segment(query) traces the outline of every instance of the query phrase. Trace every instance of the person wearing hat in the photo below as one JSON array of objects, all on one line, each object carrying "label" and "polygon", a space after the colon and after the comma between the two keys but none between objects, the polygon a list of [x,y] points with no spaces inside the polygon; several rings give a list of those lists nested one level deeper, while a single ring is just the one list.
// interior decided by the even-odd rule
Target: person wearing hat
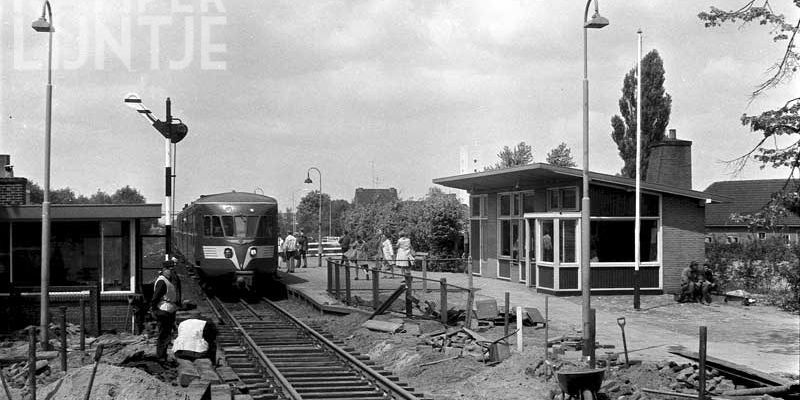
[{"label": "person wearing hat", "polygon": [[154,292],[151,301],[151,307],[152,313],[158,323],[158,336],[156,358],[161,361],[166,361],[167,353],[167,347],[171,338],[175,320],[176,313],[181,303],[181,292],[180,281],[174,270],[175,264],[175,260],[171,260],[162,262],[162,269],[160,274],[154,282]]}]

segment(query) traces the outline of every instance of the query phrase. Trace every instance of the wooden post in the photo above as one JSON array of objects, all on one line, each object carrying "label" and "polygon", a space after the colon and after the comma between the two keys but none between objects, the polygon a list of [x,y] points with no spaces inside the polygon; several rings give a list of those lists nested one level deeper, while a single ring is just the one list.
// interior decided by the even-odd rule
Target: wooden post
[{"label": "wooden post", "polygon": [[516,308],[517,330],[517,350],[522,353],[523,349],[523,307],[519,306]]},{"label": "wooden post", "polygon": [[334,296],[337,300],[341,300],[340,293],[341,289],[340,278],[340,265],[337,261],[333,261],[334,275]]},{"label": "wooden post", "polygon": [[594,349],[595,347],[595,339],[596,315],[596,311],[594,308],[590,308],[590,312],[589,316],[590,326],[591,332],[590,330],[591,347],[592,351],[588,357],[589,365],[590,368],[595,368],[596,364],[595,353]]},{"label": "wooden post", "polygon": [[345,303],[350,306],[351,300],[351,290],[350,273],[350,269],[348,264],[344,264],[343,267],[344,267],[345,277]]},{"label": "wooden post", "polygon": [[86,324],[85,301],[83,297],[79,298],[80,316],[80,350],[85,352],[85,340]]},{"label": "wooden post", "polygon": [[547,363],[549,359],[549,350],[548,346],[549,338],[549,296],[545,296],[545,328],[544,351],[544,357],[545,363],[543,364],[545,373],[545,381],[547,382],[549,379],[548,369],[549,367]]},{"label": "wooden post", "polygon": [[332,293],[333,287],[333,272],[332,267],[333,269],[332,263],[329,259],[327,262],[327,290],[329,294]]},{"label": "wooden post", "polygon": [[413,278],[410,271],[406,270],[405,277],[406,286],[405,301],[405,309],[407,318],[412,318],[413,312],[413,300],[412,302],[413,295],[412,286]]},{"label": "wooden post", "polygon": [[467,274],[468,288],[471,292],[473,288],[473,272],[472,274],[473,268],[473,260],[471,254],[468,259],[467,266]]},{"label": "wooden post", "polygon": [[37,339],[36,334],[36,327],[31,326],[28,328],[29,332],[29,350],[28,352],[29,388],[31,395],[30,399],[35,400],[36,398],[36,343]]},{"label": "wooden post", "polygon": [[372,287],[373,305],[373,309],[376,310],[380,307],[380,297],[379,299],[380,289],[379,282],[380,276],[380,272],[379,268],[374,268],[370,271],[372,274]]},{"label": "wooden post", "polygon": [[700,338],[699,347],[699,379],[698,400],[705,400],[706,378],[706,356],[707,334],[707,326],[700,326],[699,329]]},{"label": "wooden post", "polygon": [[60,306],[61,316],[60,324],[61,334],[60,340],[61,346],[60,353],[61,363],[61,367],[62,371],[66,373],[67,369],[67,323],[66,325],[67,317],[66,319],[67,307],[65,306]]},{"label": "wooden post", "polygon": [[444,278],[440,278],[440,318],[443,325],[447,325],[448,320],[447,315],[448,308],[447,307],[447,295],[448,297],[447,288],[447,283],[446,278],[442,277]]},{"label": "wooden post", "polygon": [[510,294],[509,292],[505,292],[505,302],[504,329],[504,337],[508,337],[509,325],[510,303]]},{"label": "wooden post", "polygon": [[101,319],[101,311],[100,288],[100,283],[98,282],[90,288],[90,293],[92,304],[94,308],[93,313],[95,325],[95,336],[98,337],[101,335],[102,326]]},{"label": "wooden post", "polygon": [[471,326],[472,314],[472,308],[474,300],[474,293],[472,289],[470,287],[467,299],[466,310],[465,327],[471,329],[472,325]]},{"label": "wooden post", "polygon": [[428,259],[428,255],[424,255],[426,256],[423,256],[422,265],[422,289],[423,293],[427,293],[427,275]]}]

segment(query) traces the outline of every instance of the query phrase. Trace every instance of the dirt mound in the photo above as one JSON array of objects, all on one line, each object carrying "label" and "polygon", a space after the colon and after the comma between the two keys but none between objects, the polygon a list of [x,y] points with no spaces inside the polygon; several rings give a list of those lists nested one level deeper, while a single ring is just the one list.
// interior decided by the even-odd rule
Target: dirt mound
[{"label": "dirt mound", "polygon": [[[94,381],[90,399],[97,400],[110,400],[171,399],[181,400],[185,399],[185,393],[178,389],[166,384],[138,369],[121,367],[100,363]],[[84,398],[92,371],[94,365],[87,365],[78,369],[71,370],[64,378],[37,390],[37,398],[49,398],[53,400],[68,400]]]}]

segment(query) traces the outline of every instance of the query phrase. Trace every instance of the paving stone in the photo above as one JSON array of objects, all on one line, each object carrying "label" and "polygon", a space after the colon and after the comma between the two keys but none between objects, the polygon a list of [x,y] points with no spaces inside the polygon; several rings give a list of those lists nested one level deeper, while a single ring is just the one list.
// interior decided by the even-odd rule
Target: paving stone
[{"label": "paving stone", "polygon": [[187,389],[187,400],[210,400],[210,396],[209,389],[210,383],[201,379],[196,379],[190,383]]},{"label": "paving stone", "polygon": [[178,365],[178,383],[183,387],[187,387],[190,383],[196,379],[200,378],[200,375],[193,363],[190,361],[182,359],[177,359]]},{"label": "paving stone", "polygon": [[231,400],[233,396],[231,388],[228,384],[214,384],[210,386],[210,394],[211,400]]}]

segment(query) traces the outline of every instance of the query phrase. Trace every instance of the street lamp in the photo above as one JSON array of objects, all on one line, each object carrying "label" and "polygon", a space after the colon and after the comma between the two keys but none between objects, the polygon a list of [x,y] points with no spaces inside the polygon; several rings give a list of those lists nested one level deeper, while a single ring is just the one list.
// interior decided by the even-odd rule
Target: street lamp
[{"label": "street lamp", "polygon": [[318,266],[321,267],[322,265],[322,253],[323,249],[321,232],[322,220],[322,177],[321,173],[319,169],[315,167],[310,167],[307,171],[307,177],[304,181],[304,183],[309,184],[313,183],[310,177],[310,171],[314,170],[318,173],[319,177],[319,199],[318,222]]},{"label": "street lamp", "polygon": [[48,338],[49,312],[50,242],[50,203],[49,199],[50,183],[50,160],[51,138],[52,92],[52,69],[53,35],[54,30],[52,11],[49,1],[45,0],[43,5],[41,17],[32,22],[32,28],[38,32],[47,32],[49,37],[48,52],[48,71],[46,89],[46,104],[44,150],[44,168],[41,235],[41,277],[40,324],[41,344],[44,349],[49,348]]},{"label": "street lamp", "polygon": [[187,126],[178,118],[173,117],[171,111],[171,102],[170,98],[166,98],[166,121],[162,121],[155,118],[150,110],[143,104],[141,99],[138,94],[132,93],[126,96],[124,100],[125,104],[135,110],[150,122],[156,130],[158,130],[165,139],[165,261],[171,260],[172,220],[171,200],[172,194],[172,178],[174,178],[172,171],[172,145],[178,143],[185,137],[188,132]]},{"label": "street lamp", "polygon": [[594,368],[595,358],[594,323],[591,313],[590,247],[590,209],[589,186],[589,121],[588,98],[588,72],[587,28],[598,29],[608,26],[609,20],[599,15],[598,4],[599,0],[595,0],[595,14],[588,20],[588,12],[592,0],[587,0],[583,22],[583,41],[584,45],[583,64],[583,134],[582,138],[583,152],[581,223],[581,261],[582,283],[582,316],[583,356],[588,357],[590,366]]}]

